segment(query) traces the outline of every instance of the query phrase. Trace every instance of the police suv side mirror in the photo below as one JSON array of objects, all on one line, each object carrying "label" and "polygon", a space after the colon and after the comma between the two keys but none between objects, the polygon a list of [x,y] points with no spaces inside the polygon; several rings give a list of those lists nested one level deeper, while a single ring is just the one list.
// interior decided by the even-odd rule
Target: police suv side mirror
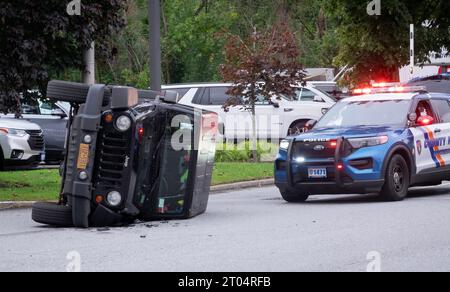
[{"label": "police suv side mirror", "polygon": [[408,115],[408,121],[414,123],[417,121],[417,114],[415,113],[411,113],[409,114]]}]

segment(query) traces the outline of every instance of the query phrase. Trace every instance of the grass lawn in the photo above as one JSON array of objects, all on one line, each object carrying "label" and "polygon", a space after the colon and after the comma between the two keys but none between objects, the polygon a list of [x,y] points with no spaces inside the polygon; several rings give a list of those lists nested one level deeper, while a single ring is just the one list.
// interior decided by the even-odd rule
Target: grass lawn
[{"label": "grass lawn", "polygon": [[[24,201],[47,200],[57,200],[60,186],[60,180],[58,170],[33,170],[29,171],[0,172],[0,201]],[[213,185],[223,184],[244,181],[248,181],[273,177],[273,163],[267,163],[254,164],[248,163],[217,163],[214,169],[213,178]]]}]

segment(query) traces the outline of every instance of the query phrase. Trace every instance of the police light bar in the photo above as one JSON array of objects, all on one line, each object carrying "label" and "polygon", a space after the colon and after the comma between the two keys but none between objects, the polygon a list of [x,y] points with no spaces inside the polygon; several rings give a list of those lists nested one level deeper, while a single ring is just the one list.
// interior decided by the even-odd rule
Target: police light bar
[{"label": "police light bar", "polygon": [[353,94],[356,95],[372,94],[381,93],[409,93],[416,92],[427,91],[427,88],[424,86],[408,86],[396,85],[391,87],[363,88],[353,90]]}]

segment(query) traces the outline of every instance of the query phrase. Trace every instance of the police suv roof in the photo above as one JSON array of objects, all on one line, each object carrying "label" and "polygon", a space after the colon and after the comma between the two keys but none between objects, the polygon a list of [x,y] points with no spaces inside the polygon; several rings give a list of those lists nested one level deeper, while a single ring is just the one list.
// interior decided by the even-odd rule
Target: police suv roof
[{"label": "police suv roof", "polygon": [[413,92],[415,93],[410,92],[412,93],[389,93],[371,94],[356,96],[350,97],[343,100],[343,101],[350,102],[366,101],[379,100],[410,100],[420,94],[421,93]]},{"label": "police suv roof", "polygon": [[432,98],[445,98],[450,99],[450,94],[441,93],[443,94],[435,93],[413,92],[409,92],[405,93],[385,93],[371,94],[355,96],[347,98],[341,101],[346,102],[353,102],[374,101],[397,100],[411,100],[414,98],[421,96]]}]

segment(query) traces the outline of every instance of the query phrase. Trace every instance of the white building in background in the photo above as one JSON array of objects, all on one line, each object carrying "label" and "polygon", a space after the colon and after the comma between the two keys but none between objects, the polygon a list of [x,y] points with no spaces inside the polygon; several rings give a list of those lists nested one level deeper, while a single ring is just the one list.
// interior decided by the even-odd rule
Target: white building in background
[{"label": "white building in background", "polygon": [[[450,56],[445,57],[437,58],[435,53],[430,56],[430,63],[426,64],[423,66],[415,66],[414,71],[413,78],[424,77],[450,72]],[[400,82],[408,82],[410,79],[410,66],[406,66],[400,69]],[[447,51],[443,51],[442,55],[447,55]]]}]

